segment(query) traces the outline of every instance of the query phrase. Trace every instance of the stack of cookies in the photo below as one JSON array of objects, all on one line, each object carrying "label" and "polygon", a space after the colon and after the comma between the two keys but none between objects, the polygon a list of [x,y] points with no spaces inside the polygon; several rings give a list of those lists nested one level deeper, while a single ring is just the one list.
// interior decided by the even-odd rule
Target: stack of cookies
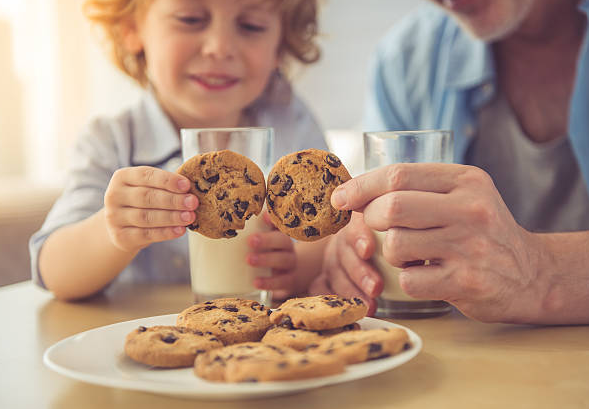
[{"label": "stack of cookies", "polygon": [[195,375],[211,381],[232,382],[256,382],[303,379],[337,374],[346,370],[344,366],[394,355],[410,347],[408,335],[402,328],[387,328],[362,330],[357,321],[365,316],[368,308],[360,298],[349,299],[333,295],[290,299],[273,311],[255,301],[232,298],[220,299],[194,305],[184,310],[178,315],[175,326],[156,326],[148,328],[142,326],[128,334],[125,343],[125,353],[134,360],[150,366],[163,367],[185,367],[194,365]]}]

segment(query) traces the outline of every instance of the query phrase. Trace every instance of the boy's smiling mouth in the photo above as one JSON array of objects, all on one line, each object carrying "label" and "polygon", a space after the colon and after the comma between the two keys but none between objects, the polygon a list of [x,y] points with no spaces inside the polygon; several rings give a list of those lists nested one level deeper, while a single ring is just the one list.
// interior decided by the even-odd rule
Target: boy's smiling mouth
[{"label": "boy's smiling mouth", "polygon": [[203,73],[205,74],[191,75],[189,78],[204,88],[208,90],[224,90],[229,88],[233,86],[239,82],[239,78],[223,74],[207,73]]}]

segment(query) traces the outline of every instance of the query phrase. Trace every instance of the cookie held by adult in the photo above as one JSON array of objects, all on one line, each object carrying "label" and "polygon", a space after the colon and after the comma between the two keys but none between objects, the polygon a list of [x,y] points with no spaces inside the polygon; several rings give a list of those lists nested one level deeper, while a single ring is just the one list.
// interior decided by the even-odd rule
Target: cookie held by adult
[{"label": "cookie held by adult", "polygon": [[190,192],[198,197],[199,205],[195,211],[196,215],[195,221],[187,227],[192,230],[214,239],[235,237],[252,215],[258,215],[262,210],[265,198],[266,187],[263,173],[259,167],[248,158],[230,150],[222,150],[197,155],[189,159],[176,171],[192,181]]},{"label": "cookie held by adult", "polygon": [[352,211],[337,210],[331,206],[330,200],[332,192],[341,184],[351,179],[350,174],[337,156],[331,153],[315,149],[308,149],[284,156],[273,167],[268,176],[266,201],[271,220],[278,229],[289,236],[302,241],[314,241],[335,233],[345,226],[350,220]]}]

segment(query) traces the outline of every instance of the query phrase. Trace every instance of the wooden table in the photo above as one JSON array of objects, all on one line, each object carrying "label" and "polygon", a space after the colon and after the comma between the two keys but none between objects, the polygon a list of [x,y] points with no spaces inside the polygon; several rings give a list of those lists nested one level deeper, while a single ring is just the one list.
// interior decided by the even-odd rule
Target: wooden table
[{"label": "wooden table", "polygon": [[0,288],[0,309],[3,323],[0,338],[0,408],[174,408],[278,408],[282,409],[299,408],[354,409],[365,408],[535,408],[589,408],[589,326],[539,327],[477,323],[455,312],[443,317],[419,320],[396,320],[419,334],[424,342],[424,348],[416,358],[397,368],[369,378],[283,397],[242,401],[204,401],[174,398],[146,393],[97,386],[73,380],[53,372],[43,365],[42,356],[46,348],[65,337],[96,327],[137,318],[178,312],[192,303],[189,286],[139,286],[123,288],[118,292],[79,303],[56,302],[49,293],[37,288],[30,281]]}]

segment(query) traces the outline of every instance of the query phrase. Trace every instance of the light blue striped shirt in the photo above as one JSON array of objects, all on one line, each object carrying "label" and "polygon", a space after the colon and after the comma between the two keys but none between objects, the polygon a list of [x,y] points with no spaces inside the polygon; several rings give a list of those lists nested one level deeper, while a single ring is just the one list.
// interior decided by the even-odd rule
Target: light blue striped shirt
[{"label": "light blue striped shirt", "polygon": [[[427,5],[395,25],[379,44],[373,62],[364,122],[366,130],[450,129],[454,131],[455,143],[455,161],[464,163],[467,151],[477,132],[477,112],[495,96],[497,87],[493,56],[489,45],[472,38],[461,29],[452,18],[435,6]],[[586,186],[589,188],[589,29],[580,50],[577,66],[577,74],[570,106],[570,115],[568,125],[568,136]],[[589,14],[589,0],[582,0],[578,6],[585,14]]]}]

